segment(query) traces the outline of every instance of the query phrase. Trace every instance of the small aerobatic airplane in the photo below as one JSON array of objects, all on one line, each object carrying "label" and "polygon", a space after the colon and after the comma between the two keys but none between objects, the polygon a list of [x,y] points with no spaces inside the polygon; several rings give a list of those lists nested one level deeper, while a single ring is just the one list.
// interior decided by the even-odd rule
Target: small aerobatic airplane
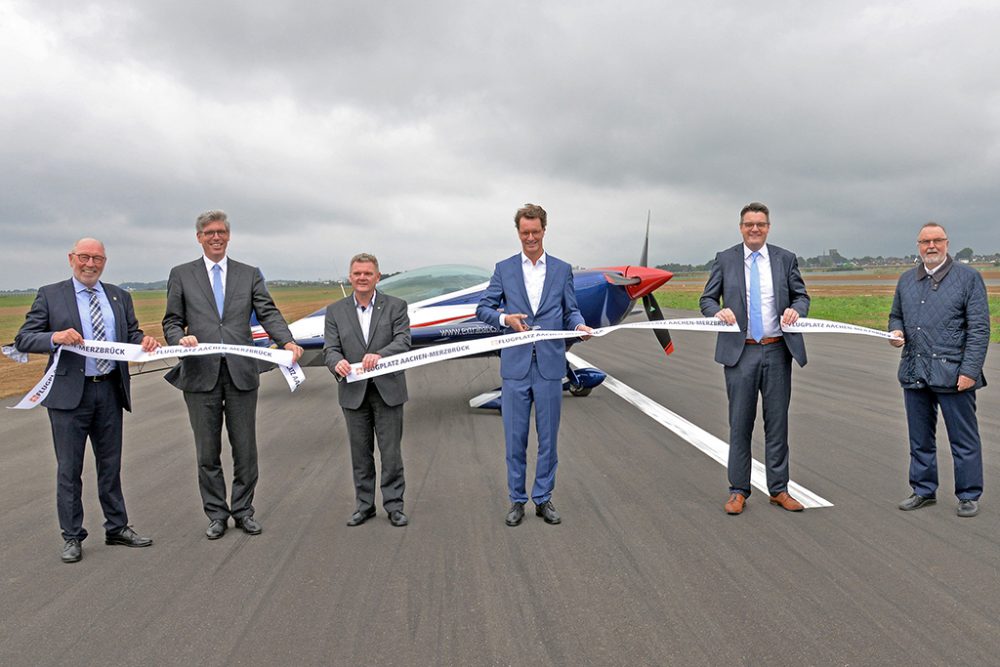
[{"label": "small aerobatic airplane", "polygon": [[[483,292],[489,284],[492,272],[479,268],[460,265],[438,265],[400,273],[380,281],[377,290],[405,300],[408,304],[412,346],[418,348],[500,335],[501,331],[476,319],[475,312]],[[649,320],[664,319],[652,293],[672,277],[671,272],[647,267],[648,241],[648,222],[647,234],[639,266],[623,266],[578,270],[574,270],[574,283],[579,308],[587,325],[595,328],[618,324],[631,312],[637,300],[641,299]],[[299,365],[323,366],[323,356],[325,307],[289,325],[296,342],[306,350]],[[604,381],[606,374],[595,368],[572,369],[568,364],[564,389],[577,396],[585,396]],[[469,404],[474,407],[500,409],[499,389],[472,399]],[[674,350],[667,330],[653,330],[667,355]],[[254,326],[254,344],[267,346],[272,343],[260,326]]]}]

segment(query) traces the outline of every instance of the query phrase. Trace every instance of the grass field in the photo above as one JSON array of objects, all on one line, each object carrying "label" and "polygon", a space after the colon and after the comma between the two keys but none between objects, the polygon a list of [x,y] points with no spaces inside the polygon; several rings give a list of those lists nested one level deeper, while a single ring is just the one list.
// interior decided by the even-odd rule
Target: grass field
[{"label": "grass field", "polygon": [[[842,321],[877,329],[885,330],[894,286],[868,283],[862,276],[848,278],[842,274],[825,274],[806,274],[807,285],[812,301],[809,315],[815,318]],[[271,293],[287,321],[299,319],[342,297],[340,288],[313,288],[274,288]],[[46,361],[45,355],[32,355],[29,364],[17,364],[4,357],[0,357],[0,398],[23,394],[41,377]],[[707,276],[703,274],[682,274],[655,294],[661,307],[697,311],[699,298]],[[165,307],[165,291],[133,292],[133,301],[140,326],[146,333],[162,340],[161,320]],[[31,295],[0,295],[0,344],[11,343],[34,299]],[[991,340],[1000,343],[1000,289],[990,288],[990,305],[992,325]],[[898,274],[888,273],[884,275],[868,274],[868,278],[891,278]],[[851,285],[827,285],[826,282],[843,282],[850,278]]]},{"label": "grass field", "polygon": [[[270,291],[287,321],[294,321],[344,296],[338,288],[276,288]],[[0,357],[0,398],[22,394],[28,391],[41,376],[45,367],[47,355],[32,355],[28,364],[17,364],[4,357]],[[163,341],[161,322],[165,308],[165,291],[145,291],[132,293],[137,318],[144,332]],[[9,295],[0,295],[0,343],[5,345],[11,343],[33,301],[35,296]]]}]

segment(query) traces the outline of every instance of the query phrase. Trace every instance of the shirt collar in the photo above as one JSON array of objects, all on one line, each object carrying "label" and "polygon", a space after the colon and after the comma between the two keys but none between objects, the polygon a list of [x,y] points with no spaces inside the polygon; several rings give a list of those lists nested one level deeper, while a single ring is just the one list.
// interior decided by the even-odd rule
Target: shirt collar
[{"label": "shirt collar", "polygon": [[[769,257],[766,242],[759,250],[760,255],[765,259],[769,259]],[[744,260],[749,259],[753,252],[744,242],[743,246],[744,254]]]},{"label": "shirt collar", "polygon": [[926,277],[930,276],[935,283],[940,283],[951,269],[953,261],[950,255],[947,255],[945,260],[932,272],[927,270],[926,266],[921,262],[917,268],[917,279],[920,280]]},{"label": "shirt collar", "polygon": [[[90,289],[85,285],[78,280],[74,275],[72,278],[72,280],[74,287],[74,292],[77,293]],[[99,280],[92,289],[99,293],[104,294],[104,288]]]},{"label": "shirt collar", "polygon": [[224,256],[219,262],[214,262],[207,257],[208,256],[203,255],[203,259],[205,263],[207,270],[211,272],[215,264],[219,264],[224,274],[227,270],[228,262],[228,255]]},{"label": "shirt collar", "polygon": [[527,264],[533,267],[539,265],[546,265],[546,253],[543,251],[537,262],[533,263],[522,250],[521,254],[521,261],[522,265]]},{"label": "shirt collar", "polygon": [[[377,289],[373,293],[371,300],[368,306],[361,312],[365,312],[371,308],[375,303],[377,296]],[[360,309],[362,308],[358,301],[357,301],[356,297],[352,292],[352,297],[356,309]]]}]

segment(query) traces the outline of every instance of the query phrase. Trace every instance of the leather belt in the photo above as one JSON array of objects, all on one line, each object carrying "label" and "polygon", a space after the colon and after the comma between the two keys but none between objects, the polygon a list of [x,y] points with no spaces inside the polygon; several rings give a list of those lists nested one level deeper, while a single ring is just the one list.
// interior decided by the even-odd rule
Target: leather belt
[{"label": "leather belt", "polygon": [[87,382],[100,383],[109,380],[117,376],[117,371],[112,371],[114,372],[108,374],[96,376],[86,376],[85,378]]},{"label": "leather belt", "polygon": [[769,345],[781,341],[782,337],[778,336],[776,337],[768,337],[762,338],[759,342],[751,338],[746,338],[745,344],[750,345]]}]

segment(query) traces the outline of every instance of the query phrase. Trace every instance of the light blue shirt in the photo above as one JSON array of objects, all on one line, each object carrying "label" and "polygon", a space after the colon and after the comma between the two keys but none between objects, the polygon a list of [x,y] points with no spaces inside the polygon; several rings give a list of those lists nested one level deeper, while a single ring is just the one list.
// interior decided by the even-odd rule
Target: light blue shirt
[{"label": "light blue shirt", "polygon": [[[758,252],[757,265],[760,279],[763,332],[763,337],[777,337],[783,335],[780,325],[780,314],[776,309],[776,300],[768,248],[765,243]],[[749,310],[752,257],[753,251],[744,244],[743,246],[745,263],[746,303]]]},{"label": "light blue shirt", "polygon": [[[93,340],[93,327],[90,315],[90,296],[86,286],[73,277],[72,279],[82,326],[80,332],[84,339]],[[104,323],[106,341],[116,342],[114,313],[107,295],[100,281],[92,288],[97,292]],[[85,361],[85,376],[96,376],[102,374],[97,370],[96,360],[88,357]]]}]

